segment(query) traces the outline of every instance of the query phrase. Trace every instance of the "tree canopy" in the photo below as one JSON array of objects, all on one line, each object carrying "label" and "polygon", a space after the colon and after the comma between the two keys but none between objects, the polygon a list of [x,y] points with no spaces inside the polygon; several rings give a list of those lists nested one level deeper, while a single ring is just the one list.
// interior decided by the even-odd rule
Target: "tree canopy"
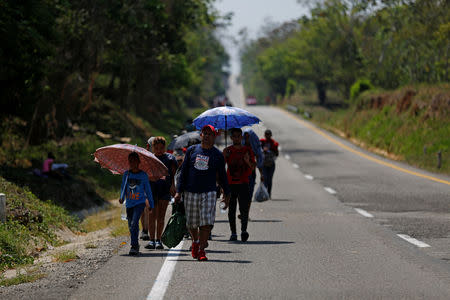
[{"label": "tree canopy", "polygon": [[282,97],[296,85],[315,85],[319,100],[322,105],[326,102],[326,92],[329,87],[337,89],[343,96],[348,99],[351,85],[359,79],[368,79],[376,86],[384,88],[393,88],[412,83],[436,83],[449,81],[450,19],[450,5],[448,1],[436,0],[325,0],[313,2],[308,16],[299,16],[296,26],[290,26],[291,30],[281,38],[275,33],[288,25],[283,24],[255,40],[244,41],[241,51],[242,70],[241,75],[246,92],[260,97]]},{"label": "tree canopy", "polygon": [[[45,138],[55,138],[68,119],[75,120],[88,111],[93,102],[108,99],[121,105],[123,109],[134,111],[143,116],[158,118],[158,113],[165,109],[178,110],[184,107],[186,103],[197,104],[201,99],[211,97],[225,91],[223,76],[228,64],[228,57],[214,30],[228,22],[212,8],[213,0],[154,0],[122,1],[114,0],[95,1],[41,0],[12,1],[0,0],[0,57],[2,65],[0,78],[4,91],[0,97],[1,117],[14,116],[25,119],[33,143]],[[45,128],[54,123],[54,137]]]}]

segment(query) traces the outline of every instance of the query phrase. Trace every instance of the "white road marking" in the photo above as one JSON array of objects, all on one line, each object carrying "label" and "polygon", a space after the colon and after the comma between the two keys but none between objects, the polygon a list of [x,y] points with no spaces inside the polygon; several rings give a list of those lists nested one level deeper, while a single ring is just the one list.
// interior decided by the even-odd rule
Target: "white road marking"
[{"label": "white road marking", "polygon": [[336,194],[337,192],[331,188],[329,187],[324,187],[324,188],[328,193],[332,194]]},{"label": "white road marking", "polygon": [[284,159],[290,160],[291,156],[290,158],[290,155],[286,154],[284,157],[286,158]]},{"label": "white road marking", "polygon": [[301,167],[297,164],[295,162],[292,166],[297,169]]},{"label": "white road marking", "polygon": [[303,176],[306,177],[304,178],[311,180],[312,180],[315,178],[311,175],[307,174]]},{"label": "white road marking", "polygon": [[183,245],[183,241],[181,241],[179,245],[169,250],[167,256],[163,265],[161,268],[159,273],[150,292],[147,297],[147,300],[152,299],[152,300],[157,299],[163,299],[171,278],[180,253]]},{"label": "white road marking", "polygon": [[358,208],[354,208],[358,213],[365,217],[371,218],[375,217],[373,215],[362,209]]},{"label": "white road marking", "polygon": [[431,246],[423,242],[409,236],[404,234],[397,234],[399,237],[417,246],[418,247],[422,248],[427,247],[431,247]]}]

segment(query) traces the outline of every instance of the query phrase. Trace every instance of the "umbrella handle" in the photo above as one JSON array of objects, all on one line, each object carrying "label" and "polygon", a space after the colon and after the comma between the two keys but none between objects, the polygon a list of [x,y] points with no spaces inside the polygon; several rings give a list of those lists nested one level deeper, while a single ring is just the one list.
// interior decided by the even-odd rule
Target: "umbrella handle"
[{"label": "umbrella handle", "polygon": [[225,115],[225,149],[227,146],[227,115]]},{"label": "umbrella handle", "polygon": [[125,180],[125,185],[122,190],[121,192],[120,199],[123,199],[123,195],[125,191],[126,188],[129,175],[129,173],[127,173],[126,182]]}]

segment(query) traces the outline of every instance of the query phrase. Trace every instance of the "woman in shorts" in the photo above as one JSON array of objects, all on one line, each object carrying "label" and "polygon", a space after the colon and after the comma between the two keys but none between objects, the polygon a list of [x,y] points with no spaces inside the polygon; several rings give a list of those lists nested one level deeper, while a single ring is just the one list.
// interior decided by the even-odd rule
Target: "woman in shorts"
[{"label": "woman in shorts", "polygon": [[154,209],[149,214],[149,222],[148,229],[150,237],[150,242],[144,247],[147,249],[162,249],[164,248],[161,242],[161,237],[164,229],[166,212],[170,199],[175,193],[174,176],[177,169],[177,162],[175,157],[171,154],[166,152],[166,141],[164,137],[159,136],[154,138],[152,142],[152,151],[155,155],[167,168],[169,172],[169,175],[150,183],[155,205]]}]

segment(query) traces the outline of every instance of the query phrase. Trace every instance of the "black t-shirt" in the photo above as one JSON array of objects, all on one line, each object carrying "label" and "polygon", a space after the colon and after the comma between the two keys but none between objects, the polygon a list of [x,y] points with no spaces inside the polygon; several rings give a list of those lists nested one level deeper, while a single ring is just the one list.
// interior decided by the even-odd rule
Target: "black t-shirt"
[{"label": "black t-shirt", "polygon": [[160,188],[167,189],[167,191],[169,191],[172,181],[172,177],[175,175],[173,171],[177,169],[177,163],[176,159],[172,154],[168,153],[164,153],[164,154],[160,156],[155,156],[167,167],[169,175],[165,176],[165,178],[164,179],[160,179],[153,183],[153,185],[157,185]]}]

